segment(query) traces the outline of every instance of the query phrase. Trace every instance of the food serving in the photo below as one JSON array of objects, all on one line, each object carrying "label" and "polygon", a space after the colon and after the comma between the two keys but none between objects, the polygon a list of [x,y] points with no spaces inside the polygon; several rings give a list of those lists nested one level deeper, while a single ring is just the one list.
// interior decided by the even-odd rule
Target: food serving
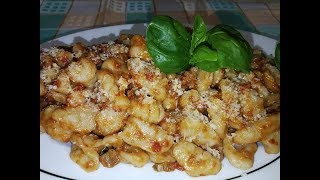
[{"label": "food serving", "polygon": [[156,16],[148,27],[146,36],[122,34],[114,41],[88,46],[78,43],[68,47],[53,47],[40,50],[40,132],[46,133],[54,139],[66,143],[71,142],[70,158],[87,172],[96,171],[101,165],[110,169],[120,163],[128,163],[140,168],[150,161],[154,163],[153,168],[157,171],[168,171],[181,170],[192,176],[216,175],[222,169],[221,162],[225,157],[234,167],[245,170],[252,167],[258,142],[262,143],[266,154],[280,153],[280,56],[276,54],[275,60],[262,54],[260,50],[251,48],[238,31],[226,25],[219,25],[207,31],[201,17],[197,16],[192,31],[184,27],[177,21],[167,16]]}]

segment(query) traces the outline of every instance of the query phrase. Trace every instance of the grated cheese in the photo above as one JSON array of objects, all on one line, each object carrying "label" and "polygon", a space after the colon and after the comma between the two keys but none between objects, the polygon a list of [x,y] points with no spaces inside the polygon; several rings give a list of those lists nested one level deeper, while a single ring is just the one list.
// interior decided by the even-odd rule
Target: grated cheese
[{"label": "grated cheese", "polygon": [[75,53],[73,51],[72,56],[72,58],[80,58],[82,56],[82,52],[80,51],[79,51]]},{"label": "grated cheese", "polygon": [[113,44],[109,45],[108,43],[109,47],[108,48],[108,52],[110,52],[112,56],[113,55],[114,55],[122,53],[128,53],[129,50],[128,47],[123,44]]},{"label": "grated cheese", "polygon": [[196,109],[190,105],[189,105],[184,108],[182,113],[188,117],[189,119],[194,120],[198,120],[202,121],[207,124],[208,122],[209,124],[209,120],[208,117],[202,114]]},{"label": "grated cheese", "polygon": [[113,41],[108,41],[107,44],[107,45],[111,46],[109,45],[112,45],[116,43]]},{"label": "grated cheese", "polygon": [[142,87],[141,89],[137,89],[135,92],[136,97],[137,96],[141,96],[143,99],[142,103],[145,104],[150,104],[156,101],[151,95],[150,97],[149,89],[145,88],[147,87]]},{"label": "grated cheese", "polygon": [[177,93],[178,96],[181,96],[184,92],[182,88],[182,84],[180,80],[178,78],[174,78],[172,81],[172,87],[173,91]]},{"label": "grated cheese", "polygon": [[179,136],[173,136],[173,139],[175,143],[178,143],[180,140]]},{"label": "grated cheese", "polygon": [[127,88],[129,84],[128,80],[126,79],[121,76],[116,83],[117,83],[118,86],[120,90],[124,90],[127,89]]},{"label": "grated cheese", "polygon": [[73,71],[80,72],[81,71],[81,67],[79,63],[75,62],[72,62],[71,65],[70,63],[68,67],[69,71]]},{"label": "grated cheese", "polygon": [[48,54],[53,57],[57,57],[56,56],[59,51],[61,51],[61,50],[55,47],[50,47],[52,48],[46,48],[42,49],[42,51]]},{"label": "grated cheese", "polygon": [[145,87],[140,88],[142,89],[138,89],[135,91],[135,95],[138,96],[143,96],[143,97],[148,95],[149,94],[149,90]]},{"label": "grated cheese", "polygon": [[40,70],[40,79],[46,84],[50,83],[51,82],[57,77],[59,73],[61,68],[55,63],[51,64],[53,65],[46,67],[48,68],[44,68]]},{"label": "grated cheese", "polygon": [[172,118],[167,117],[165,120],[167,121],[165,122],[172,123],[176,123],[176,120]]},{"label": "grated cheese", "polygon": [[95,99],[95,95],[91,90],[87,89],[83,91],[83,96],[85,97],[86,103],[86,104],[90,103],[91,98],[92,99]]},{"label": "grated cheese", "polygon": [[97,47],[95,45],[90,48],[96,52],[97,52]]},{"label": "grated cheese", "polygon": [[[209,108],[215,110],[217,110],[219,108],[216,104],[212,103],[209,99],[214,96],[219,92],[215,90],[207,90],[209,91],[204,91],[200,92],[200,99],[198,105],[197,103],[197,108]],[[225,109],[225,105],[222,101],[222,107],[220,107],[224,112]],[[220,106],[220,104],[218,105]]]},{"label": "grated cheese", "polygon": [[227,137],[232,139],[235,135],[235,133],[229,133],[231,134],[227,134]]},{"label": "grated cheese", "polygon": [[209,122],[209,126],[214,130],[216,130],[218,128],[216,124],[215,126],[215,124],[211,122],[210,124]]},{"label": "grated cheese", "polygon": [[143,61],[139,58],[130,58],[132,59],[128,59],[128,69],[136,73],[140,73],[138,72],[144,69],[149,67],[150,66],[148,62]]},{"label": "grated cheese", "polygon": [[153,71],[156,76],[160,76],[161,74],[161,73],[160,69],[156,67]]},{"label": "grated cheese", "polygon": [[56,90],[57,88],[57,86],[55,85],[48,85],[47,88],[49,91],[52,90]]},{"label": "grated cheese", "polygon": [[187,138],[185,138],[185,141],[191,142],[195,139],[197,138],[195,137],[191,136]]},{"label": "grated cheese", "polygon": [[255,115],[254,117],[253,115],[253,117],[255,121],[263,119],[267,117],[267,113],[265,109],[264,108],[263,112],[260,113]]},{"label": "grated cheese", "polygon": [[218,159],[220,159],[220,152],[218,150],[214,149],[212,149],[212,148],[207,145],[209,144],[206,144],[206,150],[211,154]]},{"label": "grated cheese", "polygon": [[108,56],[108,55],[104,53],[101,53],[99,54],[100,60],[104,61],[107,60]]}]

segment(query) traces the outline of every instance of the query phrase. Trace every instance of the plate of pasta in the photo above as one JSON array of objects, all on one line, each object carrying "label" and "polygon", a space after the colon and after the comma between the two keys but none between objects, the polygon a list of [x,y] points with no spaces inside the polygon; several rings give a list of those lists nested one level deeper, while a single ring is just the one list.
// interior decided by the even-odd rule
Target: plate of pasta
[{"label": "plate of pasta", "polygon": [[[194,66],[180,73],[166,74],[159,70],[148,53],[146,45],[146,24],[128,24],[92,29],[75,33],[52,40],[40,45],[40,171],[51,176],[67,179],[122,179],[126,178],[181,179],[201,176],[202,179],[231,179],[240,178],[245,174],[249,179],[253,172],[263,171],[268,165],[279,167],[280,149],[280,72],[273,61],[277,41],[257,34],[241,31],[241,35],[245,38],[253,49],[253,54],[250,74],[223,67],[215,72],[208,72]],[[270,173],[263,176],[273,179],[281,179]]]}]

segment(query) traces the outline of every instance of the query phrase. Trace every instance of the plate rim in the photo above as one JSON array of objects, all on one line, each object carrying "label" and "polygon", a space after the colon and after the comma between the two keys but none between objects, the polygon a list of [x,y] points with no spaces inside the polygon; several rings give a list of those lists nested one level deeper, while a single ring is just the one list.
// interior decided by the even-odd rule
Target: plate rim
[{"label": "plate rim", "polygon": [[[247,175],[248,175],[255,172],[268,166],[274,163],[279,160],[280,160],[280,155],[278,156],[274,159],[266,164],[262,165],[263,166],[257,167],[257,168],[245,173]],[[44,170],[40,168],[40,172],[44,173],[51,176],[60,178],[70,180],[77,180],[75,179],[74,179],[60,175]],[[225,179],[226,180],[230,180],[240,178],[244,176],[241,173],[240,175],[233,177]]]},{"label": "plate rim", "polygon": [[[132,27],[135,25],[141,25],[146,26],[146,29],[149,23],[130,23],[128,24],[123,24],[107,26],[97,27],[83,30],[68,34],[40,43],[40,49],[42,49],[41,45],[42,46],[45,44],[50,44],[50,42],[53,42],[58,40],[62,38],[68,38],[68,36],[72,36],[76,37],[77,34],[82,35],[80,34],[86,33],[92,31],[105,29],[110,28],[115,28],[119,27],[119,30],[120,28],[125,26]],[[279,160],[280,160],[280,153],[278,156],[273,159],[269,162],[265,164],[250,171],[245,173],[246,174],[248,175],[266,167],[274,163]],[[254,36],[258,36],[258,37],[270,39],[276,42],[277,43],[281,42],[280,41],[274,38],[259,34],[243,30],[236,29],[239,31],[239,32],[247,34],[253,34]],[[40,168],[40,172],[44,173],[51,176],[61,178],[63,179],[74,180],[74,179],[60,175]],[[241,173],[240,175],[226,179],[227,180],[235,179],[243,177]],[[207,26],[208,30],[209,29],[213,27],[217,25],[210,25],[212,26]],[[69,46],[77,42],[72,42],[66,45],[70,45]]]}]

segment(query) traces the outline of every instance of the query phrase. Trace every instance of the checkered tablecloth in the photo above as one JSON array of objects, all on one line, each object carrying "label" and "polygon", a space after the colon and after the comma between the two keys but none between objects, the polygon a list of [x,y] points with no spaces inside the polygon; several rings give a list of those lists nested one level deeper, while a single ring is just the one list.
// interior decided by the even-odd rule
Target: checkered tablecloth
[{"label": "checkered tablecloth", "polygon": [[149,23],[154,15],[168,15],[187,25],[193,25],[194,15],[201,15],[208,26],[222,23],[230,25],[236,28],[264,35],[276,39],[280,40],[280,0],[40,0],[40,43],[47,41],[51,39],[72,33],[88,29],[99,27],[115,25],[137,23]]}]

